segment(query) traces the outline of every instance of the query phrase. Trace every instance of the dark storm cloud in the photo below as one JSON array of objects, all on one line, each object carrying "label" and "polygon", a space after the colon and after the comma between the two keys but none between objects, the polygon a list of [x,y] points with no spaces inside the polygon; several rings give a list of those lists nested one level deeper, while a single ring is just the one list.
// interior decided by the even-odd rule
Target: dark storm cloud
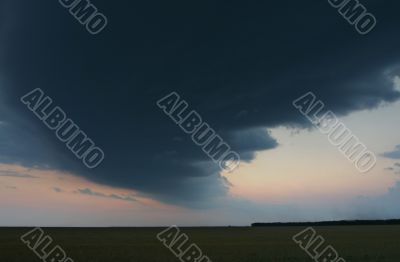
[{"label": "dark storm cloud", "polygon": [[[9,124],[9,129],[0,129],[2,137],[10,144],[1,153],[2,161],[57,168],[70,171],[100,183],[134,189],[162,200],[183,204],[208,205],[208,199],[225,195],[230,185],[218,175],[219,169],[155,104],[157,100],[173,91],[179,93],[232,147],[246,161],[251,161],[256,151],[272,149],[278,145],[264,129],[283,125],[307,127],[305,120],[291,105],[293,100],[311,90],[339,116],[358,110],[377,107],[381,102],[392,102],[399,98],[390,80],[400,63],[398,1],[362,1],[378,19],[378,26],[368,36],[361,36],[325,1],[203,1],[199,2],[177,1],[92,1],[95,5],[107,15],[110,24],[100,35],[92,36],[56,1],[0,0],[2,9],[7,15],[1,17],[0,71],[2,106],[11,114],[0,112],[0,120]],[[42,88],[80,127],[92,139],[105,151],[106,159],[96,170],[87,170],[18,99],[33,88]]]},{"label": "dark storm cloud", "polygon": [[270,149],[279,145],[276,140],[271,137],[270,134],[263,129],[249,129],[245,130],[241,130],[226,136],[230,140],[230,145],[236,150],[240,152],[242,162],[243,161],[249,161],[253,159],[256,151],[260,151]]}]

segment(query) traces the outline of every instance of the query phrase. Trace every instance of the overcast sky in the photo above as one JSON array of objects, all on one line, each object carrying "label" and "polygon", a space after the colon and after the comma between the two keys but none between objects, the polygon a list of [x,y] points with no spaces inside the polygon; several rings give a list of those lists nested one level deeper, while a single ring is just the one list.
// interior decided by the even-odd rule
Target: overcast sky
[{"label": "overcast sky", "polygon": [[[361,1],[379,22],[368,35],[361,35],[326,1],[127,1],[92,0],[93,4],[108,18],[108,25],[100,34],[92,35],[57,1],[0,0],[0,209],[0,225],[124,226],[183,225],[247,225],[256,221],[308,221],[313,220],[400,218],[400,143],[399,128],[400,69],[399,2],[394,0],[382,1],[365,0]],[[370,172],[362,174],[293,105],[292,101],[311,90],[377,157],[377,164]],[[227,175],[156,104],[157,100],[175,91],[221,136],[242,159],[240,166]],[[105,152],[104,161],[94,169],[88,169],[20,99],[25,94],[39,87],[58,106]]]}]

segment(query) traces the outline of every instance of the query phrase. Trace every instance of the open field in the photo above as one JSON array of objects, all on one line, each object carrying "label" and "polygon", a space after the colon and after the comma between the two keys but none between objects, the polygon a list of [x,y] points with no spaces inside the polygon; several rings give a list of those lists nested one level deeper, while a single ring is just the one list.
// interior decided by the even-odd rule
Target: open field
[{"label": "open field", "polygon": [[[263,227],[259,228],[243,227],[241,228],[181,228],[182,232],[188,234],[190,243],[196,243],[213,262],[259,262],[263,261],[282,262],[300,262],[312,260],[300,247],[293,242],[292,236],[304,229],[304,227]],[[105,262],[115,261],[150,262],[174,262],[179,261],[163,244],[156,239],[156,234],[164,228],[115,228],[93,229],[50,229],[44,228],[45,233],[52,237],[55,245],[60,245],[75,262]],[[328,244],[332,245],[346,261],[359,262],[398,262],[400,258],[400,226],[329,226],[327,227],[314,227],[319,235],[323,236]],[[0,261],[9,262],[41,261],[32,251],[20,241],[20,236],[30,230],[29,228],[1,228],[0,233]]]}]

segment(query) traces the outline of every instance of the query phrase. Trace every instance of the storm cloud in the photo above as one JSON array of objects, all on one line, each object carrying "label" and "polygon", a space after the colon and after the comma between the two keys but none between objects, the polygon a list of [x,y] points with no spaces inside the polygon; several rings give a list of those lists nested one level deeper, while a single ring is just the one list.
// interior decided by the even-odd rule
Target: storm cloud
[{"label": "storm cloud", "polygon": [[[292,105],[292,100],[311,90],[337,115],[346,115],[354,111],[375,108],[384,103],[396,101],[399,97],[392,80],[399,74],[400,56],[398,26],[400,3],[393,1],[362,1],[378,19],[377,27],[367,35],[361,36],[325,1],[273,1],[205,1],[199,2],[177,1],[95,1],[95,5],[106,15],[109,21],[107,28],[96,36],[90,34],[56,1],[0,0],[1,11],[0,26],[0,95],[1,99],[0,126],[1,141],[6,145],[0,149],[1,162],[66,170],[99,183],[136,190],[153,197],[184,205],[191,203],[207,206],[210,200],[226,195],[230,185],[226,179],[220,176],[218,167],[156,105],[156,101],[174,91],[181,95],[223,139],[246,161],[252,161],[257,151],[272,150],[279,145],[266,129],[281,126],[308,128],[308,124]],[[36,88],[40,88],[53,99],[84,132],[104,150],[106,158],[95,170],[88,170],[20,101],[20,97]]]}]

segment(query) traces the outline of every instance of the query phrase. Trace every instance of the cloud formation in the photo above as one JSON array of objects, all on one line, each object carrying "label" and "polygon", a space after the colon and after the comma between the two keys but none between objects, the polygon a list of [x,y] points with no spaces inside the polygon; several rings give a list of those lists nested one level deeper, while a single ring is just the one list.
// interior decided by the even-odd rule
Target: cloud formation
[{"label": "cloud formation", "polygon": [[6,170],[0,170],[0,177],[7,177],[24,178],[37,178],[37,177],[27,174],[15,172],[16,171]]},{"label": "cloud formation", "polygon": [[94,196],[98,197],[109,198],[117,200],[121,200],[125,201],[134,202],[136,201],[136,199],[130,196],[122,196],[115,194],[107,194],[99,192],[93,191],[92,190],[88,188],[83,188],[85,189],[78,189],[76,192],[80,194]]},{"label": "cloud formation", "polygon": [[[125,1],[118,4],[100,0],[96,4],[111,20],[107,30],[95,37],[87,33],[57,2],[12,0],[1,0],[2,10],[7,10],[7,15],[0,18],[2,43],[0,47],[1,104],[0,121],[7,123],[7,127],[0,126],[0,140],[5,146],[0,148],[0,160],[4,163],[19,163],[25,166],[35,166],[65,170],[102,184],[138,190],[142,193],[165,201],[186,205],[208,205],[212,200],[227,194],[230,184],[219,175],[219,168],[157,108],[156,101],[172,91],[179,93],[232,147],[244,161],[251,161],[258,151],[274,149],[279,145],[266,129],[281,126],[308,128],[309,124],[291,105],[293,100],[311,90],[338,115],[346,115],[357,110],[377,108],[381,104],[396,101],[400,96],[392,81],[399,73],[400,56],[397,20],[399,3],[395,1],[364,1],[379,19],[379,26],[368,36],[360,36],[339,16],[332,11],[328,3],[316,3],[292,2],[290,8],[284,3],[230,1],[228,9],[225,2],[205,1],[199,3],[179,1],[173,3],[164,1],[140,2]],[[86,169],[18,99],[33,88],[41,88],[104,150],[106,157],[103,163],[93,171]],[[80,194],[100,194],[83,188]]]},{"label": "cloud formation", "polygon": [[57,187],[54,187],[53,190],[58,193],[64,192],[63,191],[63,190]]},{"label": "cloud formation", "polygon": [[396,174],[400,174],[400,163],[396,163],[391,167],[384,168],[387,170],[394,172]]},{"label": "cloud formation", "polygon": [[387,158],[394,159],[400,159],[400,145],[397,145],[393,151],[387,152],[386,152],[382,155]]}]

